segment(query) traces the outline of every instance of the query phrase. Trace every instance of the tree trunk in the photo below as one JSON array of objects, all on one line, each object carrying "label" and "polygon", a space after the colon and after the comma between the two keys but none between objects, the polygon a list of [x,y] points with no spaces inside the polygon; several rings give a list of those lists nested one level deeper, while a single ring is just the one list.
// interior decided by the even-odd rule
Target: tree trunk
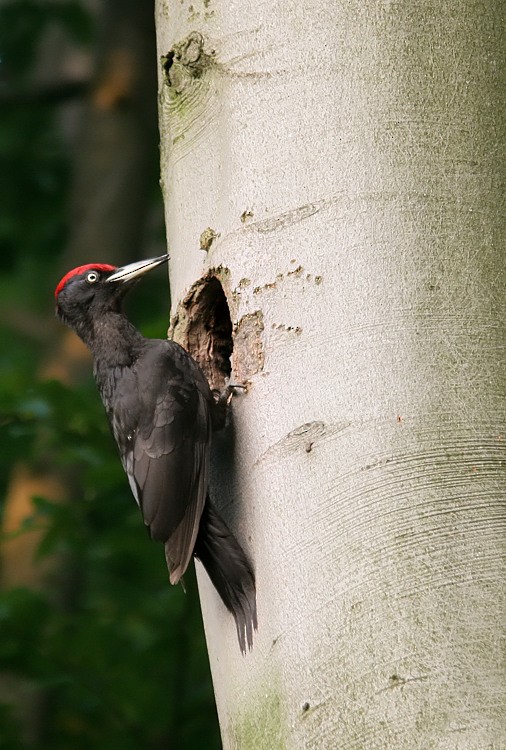
[{"label": "tree trunk", "polygon": [[506,745],[501,683],[506,673],[500,643],[504,611],[501,552],[504,523],[504,369],[498,365],[504,342],[504,296],[499,145],[501,131],[499,2],[443,4],[324,0],[250,3],[217,1],[187,4],[157,0],[162,173],[171,271],[174,335],[200,357],[215,385],[226,375],[231,337],[223,291],[233,324],[232,378],[250,384],[232,403],[233,425],[218,439],[211,493],[255,561],[260,625],[252,653],[240,656],[233,622],[200,568],[200,591],[224,747],[260,750],[312,748],[491,748]]}]

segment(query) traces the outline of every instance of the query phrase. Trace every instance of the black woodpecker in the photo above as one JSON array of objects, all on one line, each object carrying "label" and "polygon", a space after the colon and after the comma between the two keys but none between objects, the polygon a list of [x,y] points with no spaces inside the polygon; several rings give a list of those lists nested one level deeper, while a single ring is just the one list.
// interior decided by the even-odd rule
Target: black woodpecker
[{"label": "black woodpecker", "polygon": [[77,334],[92,351],[94,375],[132,492],[139,506],[151,538],[164,543],[171,584],[176,584],[182,577],[193,554],[201,561],[223,602],[235,619],[241,652],[252,646],[253,631],[257,626],[255,580],[252,567],[246,555],[210,500],[208,492],[210,449],[216,400],[199,365],[181,346],[170,340],[147,339],[133,326],[122,312],[121,305],[124,295],[143,274],[167,261],[168,255],[117,268],[106,264],[88,264],[73,269],[62,278],[55,291],[57,317]]}]

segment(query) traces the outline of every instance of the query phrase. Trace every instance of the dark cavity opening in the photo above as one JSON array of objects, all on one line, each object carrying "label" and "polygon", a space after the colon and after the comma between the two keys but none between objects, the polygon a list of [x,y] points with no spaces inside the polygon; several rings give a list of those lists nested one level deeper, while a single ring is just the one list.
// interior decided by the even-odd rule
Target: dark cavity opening
[{"label": "dark cavity opening", "polygon": [[187,343],[188,350],[199,363],[206,375],[212,388],[222,389],[226,378],[230,378],[231,370],[231,357],[233,348],[232,333],[232,323],[227,299],[219,279],[211,275],[199,281],[185,305],[188,314]]},{"label": "dark cavity opening", "polygon": [[168,76],[174,60],[174,53],[171,49],[166,55],[161,57],[161,62],[163,70],[166,76]]}]

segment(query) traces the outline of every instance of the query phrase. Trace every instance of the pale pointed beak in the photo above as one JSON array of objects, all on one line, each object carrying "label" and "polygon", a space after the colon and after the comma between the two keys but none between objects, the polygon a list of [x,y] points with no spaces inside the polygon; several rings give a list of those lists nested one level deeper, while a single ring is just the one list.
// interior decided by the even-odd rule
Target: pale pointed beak
[{"label": "pale pointed beak", "polygon": [[107,278],[107,282],[119,282],[124,283],[135,279],[160,265],[168,260],[169,256],[166,254],[156,258],[148,259],[132,263],[117,269]]}]

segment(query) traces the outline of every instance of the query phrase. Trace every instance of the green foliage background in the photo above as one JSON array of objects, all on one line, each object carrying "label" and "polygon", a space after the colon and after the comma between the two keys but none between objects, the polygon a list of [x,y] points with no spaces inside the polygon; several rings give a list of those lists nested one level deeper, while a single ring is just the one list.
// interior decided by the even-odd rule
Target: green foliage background
[{"label": "green foliage background", "polygon": [[[188,592],[169,586],[162,547],[149,541],[124,476],[90,372],[81,387],[70,389],[57,382],[41,382],[34,376],[58,327],[53,320],[53,292],[68,231],[66,205],[71,168],[52,102],[9,99],[10,92],[23,92],[29,82],[39,40],[48,23],[59,23],[72,38],[85,46],[93,43],[93,22],[78,3],[17,0],[0,6],[0,98],[4,98],[0,119],[0,471],[1,499],[6,495],[13,467],[21,460],[35,469],[55,463],[73,488],[71,501],[57,504],[44,497],[33,498],[33,514],[20,533],[29,534],[35,527],[45,529],[38,552],[39,559],[54,555],[59,562],[47,593],[23,588],[0,590],[0,687],[5,677],[19,679],[27,691],[39,696],[43,710],[38,737],[30,744],[23,739],[24,718],[4,693],[0,706],[0,748],[6,750],[30,747],[58,749],[201,748],[212,750],[220,744],[196,588],[192,572],[186,581]],[[162,274],[148,281],[149,291],[136,294],[130,314],[146,335],[164,336],[167,325],[165,281]],[[40,322],[44,335],[18,323],[22,317]]]}]

